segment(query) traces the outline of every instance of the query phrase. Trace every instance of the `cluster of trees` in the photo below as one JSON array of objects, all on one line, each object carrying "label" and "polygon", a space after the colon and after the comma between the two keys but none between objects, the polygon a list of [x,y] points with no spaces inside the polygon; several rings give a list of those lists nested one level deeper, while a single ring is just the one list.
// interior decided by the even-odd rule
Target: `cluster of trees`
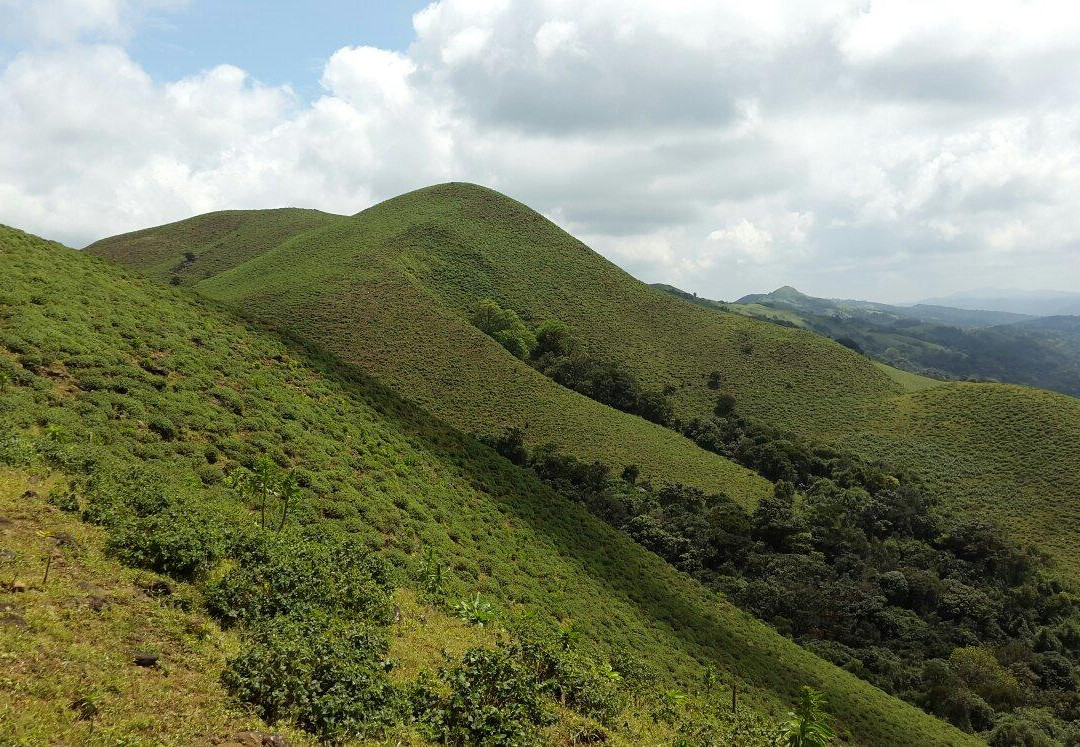
[{"label": "cluster of trees", "polygon": [[675,425],[674,408],[666,392],[646,388],[620,363],[588,354],[569,326],[559,320],[547,320],[531,331],[514,311],[502,308],[496,301],[486,300],[478,304],[470,318],[473,325],[499,342],[510,352],[560,384],[590,398],[617,409],[637,415],[666,427]]},{"label": "cluster of trees", "polygon": [[1017,546],[992,525],[979,520],[951,518],[941,511],[934,496],[912,479],[845,453],[756,425],[734,415],[726,398],[717,409],[729,415],[688,422],[683,431],[703,446],[733,458],[775,481],[775,491],[750,513],[723,494],[710,495],[681,484],[653,485],[640,479],[632,464],[616,476],[607,465],[584,463],[548,447],[526,450],[520,431],[512,430],[491,442],[495,448],[685,572],[690,573],[826,659],[964,729],[986,735],[993,744],[1013,744],[1017,734],[1031,734],[1030,744],[1080,744],[1080,602],[1050,575],[1048,558],[1029,547]]}]

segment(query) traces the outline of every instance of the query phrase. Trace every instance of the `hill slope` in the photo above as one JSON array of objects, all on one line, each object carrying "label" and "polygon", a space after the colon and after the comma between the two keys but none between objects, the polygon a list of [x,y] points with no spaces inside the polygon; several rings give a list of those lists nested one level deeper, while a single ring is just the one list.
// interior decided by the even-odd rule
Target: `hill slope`
[{"label": "hill slope", "polygon": [[[482,432],[526,422],[533,442],[552,441],[575,453],[617,465],[638,460],[653,475],[702,484],[702,471],[686,469],[687,445],[673,442],[662,463],[681,450],[683,463],[669,469],[644,455],[640,440],[630,449],[612,442],[642,429],[615,426],[615,420],[561,392],[468,325],[465,314],[478,300],[491,297],[533,323],[554,317],[569,324],[594,354],[620,360],[651,386],[669,389],[681,417],[709,415],[717,395],[708,385],[711,372],[719,372],[723,389],[735,395],[738,413],[818,439],[852,446],[865,456],[890,459],[932,481],[946,498],[996,520],[1053,553],[1071,573],[1080,571],[1077,532],[1080,527],[1080,454],[1068,446],[1080,438],[1080,401],[1016,387],[948,384],[918,392],[866,358],[818,335],[692,305],[642,284],[524,205],[479,186],[447,183],[409,193],[254,256],[242,245],[231,248],[232,269],[196,283],[198,292],[227,302],[247,314],[315,341],[374,374],[463,429]],[[122,237],[99,242],[90,249],[127,263],[140,264],[138,244]],[[726,489],[737,494],[725,472]]]},{"label": "hill slope", "polygon": [[[188,526],[209,526],[257,521],[257,507],[240,505],[221,485],[221,472],[264,455],[304,471],[302,494],[290,513],[289,529],[309,542],[328,541],[343,532],[386,560],[400,579],[417,578],[423,548],[444,564],[454,594],[484,594],[508,612],[529,611],[539,619],[572,618],[587,649],[602,655],[629,650],[661,673],[661,682],[694,688],[707,661],[720,667],[723,682],[741,681],[746,705],[767,716],[780,713],[803,682],[821,685],[856,741],[869,744],[964,744],[970,738],[817,658],[741,612],[483,446],[405,403],[354,368],[248,328],[186,293],[150,283],[100,261],[10,229],[0,228],[0,268],[13,283],[0,292],[1,455],[7,463],[31,461],[74,473],[109,466],[73,499],[90,511],[99,479],[113,480],[133,469],[167,471],[192,498]],[[618,732],[616,742],[641,742],[632,732]]]}]

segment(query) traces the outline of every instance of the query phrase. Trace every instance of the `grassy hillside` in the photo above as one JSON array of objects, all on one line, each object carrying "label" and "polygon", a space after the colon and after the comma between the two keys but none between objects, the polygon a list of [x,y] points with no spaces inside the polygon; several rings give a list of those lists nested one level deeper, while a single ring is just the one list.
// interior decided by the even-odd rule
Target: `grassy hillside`
[{"label": "grassy hillside", "polygon": [[[627,423],[543,379],[467,325],[466,312],[480,299],[491,297],[533,323],[555,317],[569,324],[594,354],[622,361],[650,386],[669,389],[682,417],[710,414],[717,393],[706,385],[713,370],[721,373],[722,389],[735,395],[738,413],[818,439],[853,445],[867,456],[889,458],[930,478],[946,498],[1010,526],[1019,514],[1022,537],[1051,550],[1070,572],[1080,571],[1075,529],[1080,518],[1080,452],[1066,448],[1080,420],[1077,401],[1012,387],[943,386],[912,394],[909,385],[866,358],[811,332],[782,327],[688,303],[638,282],[527,207],[487,188],[449,183],[406,194],[252,257],[248,247],[227,243],[219,248],[235,267],[196,284],[200,293],[228,302],[246,313],[326,346],[467,431],[490,431],[505,424],[526,425],[533,443],[552,441],[577,454],[615,464],[640,462],[649,474],[703,485],[708,473],[725,477],[710,484],[743,497],[755,491],[747,480],[741,492],[729,468],[709,467],[693,449],[637,422]],[[121,237],[100,242],[91,249],[124,262],[140,264],[140,246]],[[999,407],[1010,414],[989,424],[983,416]],[[957,452],[975,473],[957,471]],[[1054,416],[1045,426],[1040,419],[1048,409]],[[1017,456],[1002,462],[1002,450]]]},{"label": "grassy hillside", "polygon": [[[186,293],[142,280],[92,257],[4,228],[0,234],[0,266],[10,282],[0,294],[1,456],[21,469],[59,471],[77,492],[57,494],[55,503],[89,516],[114,499],[108,487],[132,470],[157,470],[188,498],[186,520],[159,526],[150,536],[172,541],[171,528],[202,527],[207,531],[255,532],[259,512],[222,484],[222,475],[265,455],[303,475],[285,530],[308,544],[345,535],[388,563],[397,582],[408,588],[428,564],[424,549],[445,568],[450,597],[481,595],[505,618],[526,617],[548,624],[572,620],[584,652],[601,657],[625,651],[658,672],[657,687],[697,692],[705,663],[714,664],[724,683],[736,682],[743,694],[743,717],[724,728],[746,728],[783,712],[802,683],[822,686],[854,741],[869,744],[963,744],[970,738],[811,655],[732,606],[476,442],[417,410],[368,378],[359,369],[248,328]],[[411,617],[409,601],[400,601],[400,622],[414,637],[389,649],[406,672],[423,668],[424,655],[446,645],[447,620],[423,612]],[[610,727],[614,743],[647,743],[665,722],[628,712],[625,725]],[[143,534],[109,538],[116,553],[132,562],[152,562],[154,547],[132,555]],[[226,566],[195,577],[192,589],[213,585]],[[0,672],[8,681],[16,676],[17,659],[3,658]],[[42,692],[46,707],[62,708],[64,695]],[[641,701],[645,709],[661,702],[656,694]]]},{"label": "grassy hillside", "polygon": [[[769,485],[752,473],[698,447],[669,430],[603,406],[558,385],[514,357],[467,322],[463,310],[473,302],[463,296],[458,306],[443,304],[421,273],[436,272],[449,279],[449,270],[423,269],[422,251],[404,252],[403,237],[434,246],[442,234],[414,227],[411,208],[388,213],[379,206],[363,214],[363,220],[336,221],[320,232],[304,233],[246,262],[251,251],[242,234],[234,232],[208,242],[219,246],[218,260],[230,256],[239,267],[199,283],[200,292],[238,306],[243,313],[320,345],[373,374],[425,408],[468,432],[497,434],[510,425],[523,428],[531,444],[551,443],[588,461],[597,460],[618,467],[637,463],[646,477],[694,484],[710,491],[724,491],[749,506],[769,491]],[[143,259],[146,237],[189,233],[202,219],[193,220],[95,244],[90,251],[146,269],[163,278],[172,276],[170,262],[154,259],[154,269]],[[245,225],[258,223],[262,213],[249,213]],[[473,274],[457,279],[468,286]],[[495,292],[478,286],[476,293]],[[458,240],[469,232],[465,224]],[[276,221],[277,210],[266,217]]]},{"label": "grassy hillside", "polygon": [[[166,603],[151,591],[170,583],[157,574],[125,568],[106,554],[104,532],[65,514],[43,499],[56,486],[57,478],[36,471],[0,469],[0,531],[5,559],[0,590],[0,663],[5,685],[0,690],[0,742],[11,745],[108,743],[119,744],[203,744],[251,730],[270,731],[266,725],[230,706],[218,677],[225,659],[236,648],[235,638],[213,627],[204,616]],[[154,668],[137,667],[132,660],[136,650],[159,654],[162,664]],[[44,560],[55,551],[48,581],[43,583]],[[28,589],[20,594],[9,591],[17,582]],[[306,743],[299,734],[288,735],[297,744]],[[187,593],[175,588],[174,599]]]}]

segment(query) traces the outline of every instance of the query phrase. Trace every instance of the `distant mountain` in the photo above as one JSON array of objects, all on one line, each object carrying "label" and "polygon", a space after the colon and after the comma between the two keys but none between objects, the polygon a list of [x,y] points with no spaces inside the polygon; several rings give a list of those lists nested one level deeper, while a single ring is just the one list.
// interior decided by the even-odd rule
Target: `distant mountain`
[{"label": "distant mountain", "polygon": [[[1031,385],[1080,397],[1080,316],[1038,317],[1002,311],[984,311],[932,305],[896,306],[866,301],[822,299],[809,296],[788,285],[767,294],[750,294],[729,305],[695,297],[689,299],[696,303],[766,320],[777,324],[804,328],[831,337],[850,348],[901,369],[937,378],[991,380]],[[684,298],[689,295],[665,285],[657,287]]]},{"label": "distant mountain", "polygon": [[862,317],[868,314],[877,316],[877,322],[897,317],[964,327],[986,327],[1023,321],[1035,318],[1030,315],[1009,312],[976,310],[923,303],[910,306],[893,305],[862,300],[817,298],[804,294],[790,286],[784,286],[770,293],[746,295],[734,303],[741,305],[760,305],[775,309],[787,309],[792,311],[843,317],[849,316]]},{"label": "distant mountain", "polygon": [[980,289],[980,290],[958,293],[943,297],[924,300],[923,304],[938,305],[964,309],[1005,312],[1041,316],[1080,315],[1080,293],[1048,290]]}]

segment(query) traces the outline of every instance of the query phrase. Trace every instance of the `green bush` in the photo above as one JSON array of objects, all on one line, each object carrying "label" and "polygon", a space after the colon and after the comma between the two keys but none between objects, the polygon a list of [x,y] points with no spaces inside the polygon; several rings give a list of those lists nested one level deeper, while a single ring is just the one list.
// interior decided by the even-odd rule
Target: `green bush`
[{"label": "green bush", "polygon": [[28,439],[16,433],[12,430],[0,427],[0,464],[11,467],[21,467],[30,464],[34,456],[34,450],[33,443]]},{"label": "green bush", "polygon": [[490,299],[479,302],[470,317],[470,322],[478,329],[494,339],[518,359],[526,359],[536,346],[537,340],[514,311],[509,309],[504,309],[496,302]]},{"label": "green bush", "polygon": [[223,549],[222,533],[217,524],[194,506],[177,504],[159,513],[122,522],[112,527],[107,544],[108,549],[127,564],[182,578],[190,578],[208,567],[221,556]]},{"label": "green bush", "polygon": [[346,616],[361,616],[374,622],[388,622],[391,615],[390,586],[384,562],[360,542],[352,539],[321,538],[317,540],[307,540],[294,531],[276,533],[257,531],[243,538],[233,553],[237,565],[224,576],[207,586],[206,593],[207,603],[211,612],[226,625],[240,621],[250,623],[286,614],[300,614],[305,610],[321,609]]},{"label": "green bush", "polygon": [[503,648],[494,650],[477,648],[466,652],[460,664],[443,670],[439,675],[450,692],[445,699],[430,689],[423,689],[420,718],[432,738],[449,745],[517,745],[535,742],[537,727],[552,722],[552,717],[545,706],[541,683],[513,651]]},{"label": "green bush", "polygon": [[228,662],[222,677],[223,685],[240,701],[253,707],[260,717],[272,724],[286,718],[325,742],[370,736],[397,720],[399,698],[385,673],[391,668],[386,659],[388,648],[385,638],[376,630],[352,620],[344,621],[320,615],[310,615],[303,618],[290,617],[264,622],[244,635],[244,652]]}]

